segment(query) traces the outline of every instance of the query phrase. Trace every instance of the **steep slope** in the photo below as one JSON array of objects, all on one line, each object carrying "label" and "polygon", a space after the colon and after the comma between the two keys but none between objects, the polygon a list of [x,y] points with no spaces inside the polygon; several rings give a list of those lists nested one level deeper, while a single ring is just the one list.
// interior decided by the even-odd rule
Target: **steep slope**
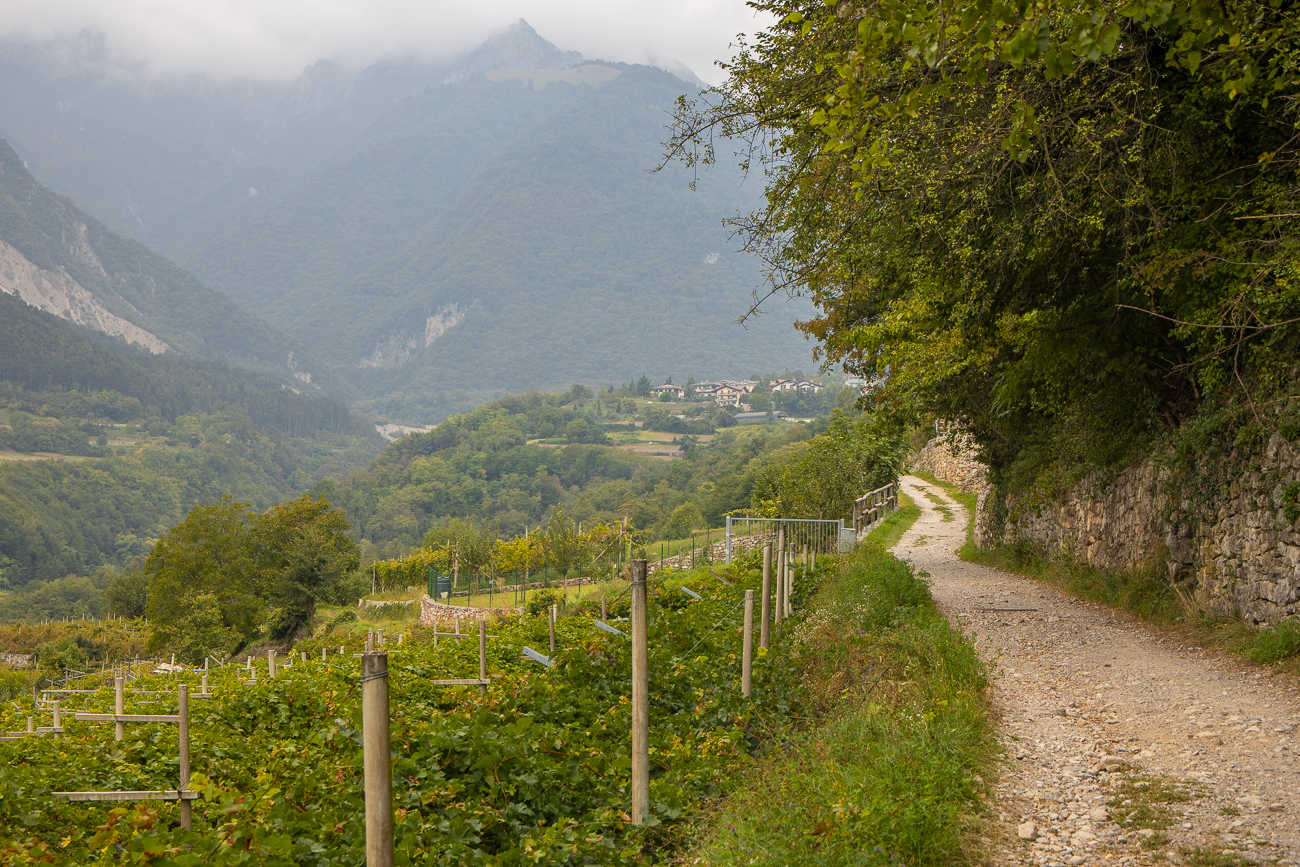
[{"label": "steep slope", "polygon": [[[667,110],[686,87],[678,78],[648,67],[630,67],[607,83],[549,115],[493,157],[448,208],[393,257],[349,285],[287,299],[272,317],[337,363],[368,394],[433,392],[454,389],[515,389],[618,380],[648,371],[693,369],[718,376],[807,363],[807,345],[789,326],[794,311],[786,309],[745,329],[733,324],[759,279],[753,260],[734,252],[721,218],[757,204],[758,186],[745,190],[734,175],[720,172],[703,177],[695,193],[677,166],[655,173]],[[517,87],[519,82],[504,79],[498,86]]]},{"label": "steep slope", "polygon": [[253,316],[176,265],[112,231],[36,181],[7,143],[0,142],[0,291],[21,297],[31,305],[87,327],[120,337],[160,354],[168,349],[294,378],[337,394],[349,391],[347,385],[282,333]]},{"label": "steep slope", "polygon": [[306,490],[326,475],[341,476],[366,463],[380,448],[374,426],[336,400],[295,391],[271,379],[170,352],[158,355],[88,332],[0,292],[0,589],[129,562],[197,503],[209,503],[227,494],[263,507]]},{"label": "steep slope", "polygon": [[[592,88],[562,83],[534,90],[519,82],[503,87],[480,76],[472,82],[432,88],[391,108],[356,140],[335,152],[302,180],[273,196],[235,191],[245,204],[227,209],[220,221],[200,216],[197,205],[179,217],[170,252],[198,274],[252,310],[287,321],[276,305],[298,303],[302,290],[343,284],[394,254],[428,222],[445,210],[481,166],[521,131]],[[197,219],[185,224],[192,210]]]}]

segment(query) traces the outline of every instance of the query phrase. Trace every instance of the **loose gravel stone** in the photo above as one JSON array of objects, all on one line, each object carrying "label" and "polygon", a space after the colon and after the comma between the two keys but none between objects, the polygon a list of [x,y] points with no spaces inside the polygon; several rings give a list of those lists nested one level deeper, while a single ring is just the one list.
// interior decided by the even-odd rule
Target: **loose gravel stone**
[{"label": "loose gravel stone", "polygon": [[[1006,762],[993,805],[1003,827],[996,841],[995,863],[1022,865],[1182,864],[1181,847],[1230,847],[1235,856],[1263,864],[1300,865],[1300,769],[1294,735],[1300,720],[1300,692],[1286,679],[1221,654],[1188,645],[1119,611],[1071,598],[1050,584],[961,561],[955,553],[966,541],[966,511],[936,487],[908,475],[901,486],[924,512],[894,550],[929,576],[936,601],[953,622],[971,634],[981,654],[996,669],[992,697],[1000,714]],[[1106,804],[1131,776],[1176,780],[1198,797],[1168,805],[1178,818],[1162,832],[1170,841],[1153,852],[1140,845],[1153,837],[1152,831],[1119,828]],[[946,521],[923,491],[943,498],[955,519]]]}]

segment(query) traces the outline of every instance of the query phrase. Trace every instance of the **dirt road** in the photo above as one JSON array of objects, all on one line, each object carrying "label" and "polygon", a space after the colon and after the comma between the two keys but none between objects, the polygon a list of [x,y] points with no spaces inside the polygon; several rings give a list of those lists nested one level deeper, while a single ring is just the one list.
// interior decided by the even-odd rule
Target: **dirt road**
[{"label": "dirt road", "polygon": [[[1300,694],[1280,678],[1220,654],[1199,650],[1113,609],[1075,599],[1045,583],[960,561],[955,554],[965,541],[966,512],[938,488],[909,475],[901,487],[925,511],[894,551],[930,576],[934,596],[949,618],[974,634],[982,656],[996,664],[994,696],[1007,757],[994,807],[1000,821],[992,859],[999,864],[1067,865],[1173,863],[1199,865],[1265,864],[1300,865],[1300,767],[1297,725],[1300,721]],[[1125,829],[1114,820],[1136,809],[1139,821]],[[1140,824],[1169,826],[1138,830]]]}]

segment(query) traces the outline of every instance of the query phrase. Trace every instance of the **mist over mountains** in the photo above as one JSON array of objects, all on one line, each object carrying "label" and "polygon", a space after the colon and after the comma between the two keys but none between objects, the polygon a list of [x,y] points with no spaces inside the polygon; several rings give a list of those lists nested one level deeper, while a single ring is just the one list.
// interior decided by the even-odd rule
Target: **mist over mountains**
[{"label": "mist over mountains", "polygon": [[647,372],[727,376],[808,364],[808,344],[789,324],[808,310],[783,305],[747,331],[734,323],[760,279],[754,260],[736,253],[721,220],[758,206],[761,183],[742,184],[735,172],[714,169],[693,193],[676,165],[655,174],[671,103],[698,85],[656,68],[585,60],[544,40],[522,21],[453,64],[390,60],[354,73],[325,61],[311,66],[292,84],[218,84],[202,78],[147,83],[109,68],[100,44],[90,35],[55,50],[23,44],[0,45],[0,130],[34,175],[114,230],[158,251],[270,324],[245,327],[254,342],[294,344],[323,368],[313,380],[388,416],[429,421],[507,390],[619,381]]}]

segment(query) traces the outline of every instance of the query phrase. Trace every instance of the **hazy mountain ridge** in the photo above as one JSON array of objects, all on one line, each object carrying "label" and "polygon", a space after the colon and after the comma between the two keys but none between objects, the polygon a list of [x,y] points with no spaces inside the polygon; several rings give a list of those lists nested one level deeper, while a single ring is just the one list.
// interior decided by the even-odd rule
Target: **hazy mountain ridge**
[{"label": "hazy mountain ridge", "polygon": [[[342,376],[371,407],[404,406],[401,418],[429,422],[507,390],[565,387],[575,379],[598,383],[686,368],[714,377],[808,364],[807,343],[789,327],[796,314],[783,310],[746,330],[734,324],[761,278],[753,260],[733,252],[723,219],[758,205],[759,186],[744,188],[732,171],[714,171],[694,193],[676,165],[654,175],[673,101],[697,86],[653,67],[591,61],[552,45],[521,20],[452,65],[388,60],[354,74],[326,60],[308,67],[292,86],[192,86],[200,106],[175,115],[182,132],[140,145],[128,172],[107,170],[125,151],[91,155],[103,169],[86,188],[117,220],[221,292],[290,333]],[[95,103],[98,94],[150,124],[166,115],[163,104],[190,85],[175,83],[158,89],[83,78],[95,74],[84,70],[79,100]],[[62,180],[82,183],[76,161],[38,129]],[[210,156],[166,143],[221,125]],[[0,128],[25,115],[8,110],[14,94],[0,83]],[[189,175],[169,187],[165,177],[172,171]]]},{"label": "hazy mountain ridge", "polygon": [[338,394],[347,392],[349,387],[301,346],[167,260],[112,231],[36,181],[10,146],[0,141],[0,240],[3,244],[5,266],[0,267],[0,289],[60,317],[92,329],[119,336],[157,352],[171,350],[268,372]]}]

